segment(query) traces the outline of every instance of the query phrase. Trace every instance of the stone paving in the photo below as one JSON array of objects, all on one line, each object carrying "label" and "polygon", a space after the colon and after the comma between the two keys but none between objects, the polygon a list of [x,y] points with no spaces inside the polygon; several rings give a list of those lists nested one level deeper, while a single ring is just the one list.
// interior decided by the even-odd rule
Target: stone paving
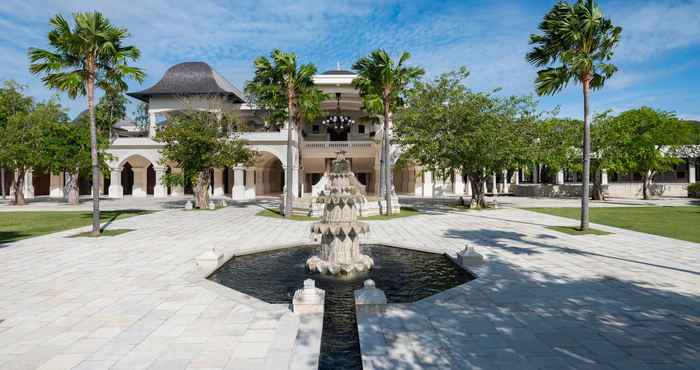
[{"label": "stone paving", "polygon": [[[489,258],[476,280],[414,304],[394,304],[374,323],[385,339],[366,357],[365,368],[544,369],[589,368],[601,369],[700,368],[700,245],[692,243],[600,226],[616,234],[603,236],[570,236],[547,229],[543,225],[574,225],[575,221],[513,209],[472,212],[442,212],[388,221],[373,221],[367,242],[396,244],[419,249],[453,253],[469,242]],[[0,247],[0,369],[279,369],[300,361],[293,348],[299,322],[285,305],[271,305],[205,280],[197,270],[192,259],[212,247],[231,254],[309,241],[309,223],[252,216],[261,209],[256,206],[235,206],[213,211],[190,211],[172,210],[116,221],[112,227],[136,229],[120,236],[99,238],[68,238],[75,230],[20,241]],[[301,365],[314,367],[313,356],[302,357]]]}]

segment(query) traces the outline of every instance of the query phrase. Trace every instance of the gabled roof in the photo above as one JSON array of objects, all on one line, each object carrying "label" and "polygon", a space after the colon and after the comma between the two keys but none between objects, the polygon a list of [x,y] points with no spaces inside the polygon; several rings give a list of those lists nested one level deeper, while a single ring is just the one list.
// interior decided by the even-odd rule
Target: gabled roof
[{"label": "gabled roof", "polygon": [[160,80],[153,86],[142,91],[127,93],[127,95],[146,102],[153,96],[184,95],[206,95],[210,94],[227,96],[235,103],[241,103],[245,102],[243,94],[234,86],[213,69],[206,62],[184,62],[173,66],[168,69]]}]

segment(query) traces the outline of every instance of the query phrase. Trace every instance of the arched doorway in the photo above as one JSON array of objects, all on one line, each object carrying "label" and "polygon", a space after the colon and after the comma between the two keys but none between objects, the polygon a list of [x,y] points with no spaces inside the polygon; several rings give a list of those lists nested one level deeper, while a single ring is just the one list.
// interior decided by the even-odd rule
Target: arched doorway
[{"label": "arched doorway", "polygon": [[153,164],[147,159],[139,155],[132,155],[125,159],[121,165],[122,169],[121,174],[121,183],[124,195],[130,195],[136,197],[144,197],[154,194],[155,180],[155,170]]},{"label": "arched doorway", "polygon": [[50,175],[49,171],[44,170],[40,171],[34,171],[32,175],[32,184],[34,188],[34,196],[45,196],[49,195],[50,191]]},{"label": "arched doorway", "polygon": [[[278,195],[282,193],[285,183],[285,177],[284,168],[280,159],[271,153],[267,152],[259,152],[259,155],[255,163],[255,171],[253,177],[255,185],[256,195]],[[245,176],[249,178],[252,176]]]}]

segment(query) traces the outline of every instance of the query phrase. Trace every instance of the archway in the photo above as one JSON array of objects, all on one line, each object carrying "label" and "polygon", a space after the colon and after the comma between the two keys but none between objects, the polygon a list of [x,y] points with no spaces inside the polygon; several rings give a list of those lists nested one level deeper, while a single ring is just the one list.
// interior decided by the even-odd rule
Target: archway
[{"label": "archway", "polygon": [[[268,152],[260,152],[257,159],[255,162],[254,172],[252,177],[255,185],[255,193],[258,195],[278,195],[282,193],[285,183],[285,175],[281,160],[273,154]],[[247,176],[245,177],[249,178],[252,176]]]},{"label": "archway", "polygon": [[126,158],[121,164],[122,169],[121,174],[121,182],[124,195],[130,195],[136,197],[144,197],[154,194],[155,180],[155,171],[152,162],[140,155],[133,155]]}]

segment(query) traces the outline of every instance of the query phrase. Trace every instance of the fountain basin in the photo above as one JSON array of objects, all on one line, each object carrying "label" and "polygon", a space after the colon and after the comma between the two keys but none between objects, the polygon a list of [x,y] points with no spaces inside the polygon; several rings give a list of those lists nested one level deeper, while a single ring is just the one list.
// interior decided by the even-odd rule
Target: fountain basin
[{"label": "fountain basin", "polygon": [[317,287],[325,291],[325,301],[320,363],[320,369],[362,369],[361,358],[355,313],[354,291],[361,289],[366,278],[374,280],[377,288],[383,290],[389,303],[410,303],[470,281],[475,277],[460,267],[445,255],[379,245],[360,245],[361,252],[375,261],[372,270],[346,275],[330,275],[309,271],[306,266],[308,257],[322,253],[320,246],[303,246],[234,257],[228,261],[208,278],[213,281],[271,303],[291,303],[295,292],[306,278],[314,279]]}]

